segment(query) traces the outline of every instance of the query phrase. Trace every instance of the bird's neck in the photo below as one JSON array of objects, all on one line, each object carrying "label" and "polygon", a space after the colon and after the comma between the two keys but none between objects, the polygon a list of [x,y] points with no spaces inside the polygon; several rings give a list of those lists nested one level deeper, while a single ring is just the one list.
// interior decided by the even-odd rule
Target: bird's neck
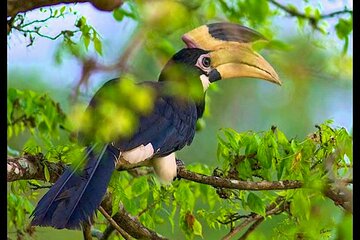
[{"label": "bird's neck", "polygon": [[204,97],[202,101],[199,101],[194,104],[196,104],[197,114],[197,119],[201,118],[203,115],[205,108],[205,95],[204,93]]},{"label": "bird's neck", "polygon": [[162,71],[159,77],[159,82],[164,82],[168,86],[170,94],[178,98],[186,101],[195,104],[197,112],[197,117],[201,118],[203,114],[205,106],[205,97],[204,84],[200,76],[201,74],[197,68],[191,67],[185,64],[180,63],[176,63],[169,61]]}]

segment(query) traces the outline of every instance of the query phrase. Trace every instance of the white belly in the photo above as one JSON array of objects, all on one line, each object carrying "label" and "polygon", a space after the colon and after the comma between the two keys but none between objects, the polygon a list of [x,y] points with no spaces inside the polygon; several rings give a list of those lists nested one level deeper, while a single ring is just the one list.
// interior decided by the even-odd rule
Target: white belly
[{"label": "white belly", "polygon": [[[175,153],[172,153],[167,156],[158,158],[155,158],[150,161],[151,166],[153,167],[156,174],[160,179],[164,183],[168,183],[172,181],[176,177],[177,173],[177,167],[176,162]],[[131,150],[124,152],[120,153],[120,161],[123,160],[131,164],[136,164],[141,162],[152,158],[154,154],[154,150],[152,144],[150,143],[146,145],[141,145]]]}]

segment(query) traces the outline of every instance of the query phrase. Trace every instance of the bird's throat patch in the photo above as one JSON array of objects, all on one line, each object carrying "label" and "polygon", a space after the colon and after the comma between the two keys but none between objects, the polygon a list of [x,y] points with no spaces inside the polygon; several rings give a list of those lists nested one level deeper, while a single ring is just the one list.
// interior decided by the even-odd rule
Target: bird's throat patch
[{"label": "bird's throat patch", "polygon": [[205,92],[208,88],[210,84],[209,78],[204,74],[200,75],[200,80],[201,80],[204,91]]}]

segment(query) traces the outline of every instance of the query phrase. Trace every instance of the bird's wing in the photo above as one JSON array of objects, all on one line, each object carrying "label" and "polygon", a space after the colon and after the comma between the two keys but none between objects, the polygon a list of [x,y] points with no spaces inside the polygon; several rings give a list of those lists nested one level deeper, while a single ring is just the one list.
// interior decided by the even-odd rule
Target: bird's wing
[{"label": "bird's wing", "polygon": [[[131,138],[124,140],[117,141],[114,145],[122,151],[127,151],[142,145],[146,145],[150,143],[153,147],[154,151],[154,156],[160,157],[165,156],[184,147],[187,143],[188,146],[192,141],[194,136],[197,117],[197,110],[194,102],[182,101],[170,96],[162,96],[160,93],[155,100],[153,110],[151,114],[145,116],[141,116],[139,120],[138,128]],[[152,83],[151,85],[155,87],[158,91],[161,87],[162,83]]]}]

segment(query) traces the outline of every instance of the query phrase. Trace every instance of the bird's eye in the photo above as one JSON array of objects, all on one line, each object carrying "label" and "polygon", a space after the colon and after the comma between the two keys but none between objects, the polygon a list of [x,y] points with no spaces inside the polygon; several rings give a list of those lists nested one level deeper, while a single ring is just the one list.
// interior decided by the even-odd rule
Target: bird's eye
[{"label": "bird's eye", "polygon": [[204,57],[202,60],[202,65],[206,68],[210,67],[211,61],[209,57]]}]

